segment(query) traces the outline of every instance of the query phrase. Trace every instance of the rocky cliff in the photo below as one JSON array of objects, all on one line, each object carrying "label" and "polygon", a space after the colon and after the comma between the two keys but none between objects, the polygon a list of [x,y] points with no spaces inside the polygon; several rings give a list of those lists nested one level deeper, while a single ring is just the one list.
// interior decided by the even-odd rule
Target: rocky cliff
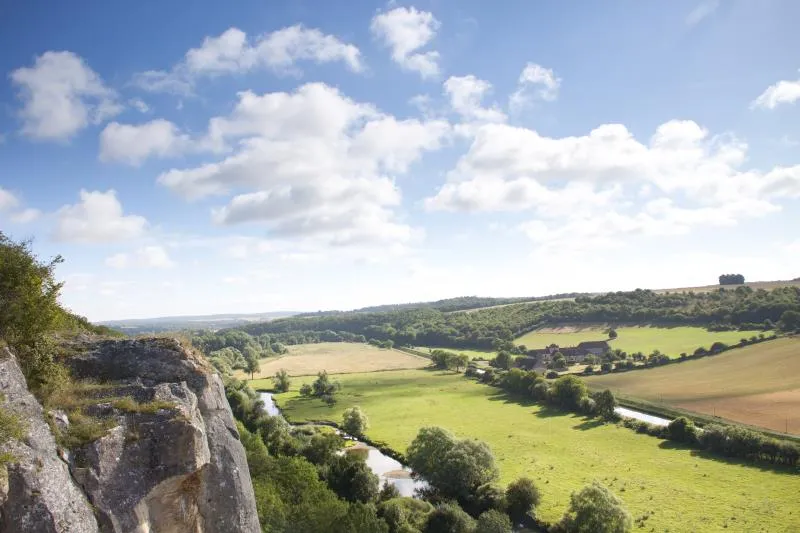
[{"label": "rocky cliff", "polygon": [[[168,533],[259,532],[256,507],[245,456],[220,378],[205,361],[170,338],[110,341],[85,340],[72,348],[73,355],[66,360],[77,383],[83,384],[80,395],[71,398],[71,415],[57,410],[46,413],[28,391],[14,356],[6,349],[0,361],[0,389],[4,408],[20,416],[26,424],[26,438],[9,449],[14,458],[8,467],[7,484],[0,495],[0,533],[15,531],[38,532]],[[98,438],[55,439],[53,434],[68,435],[76,413],[102,427]]]}]

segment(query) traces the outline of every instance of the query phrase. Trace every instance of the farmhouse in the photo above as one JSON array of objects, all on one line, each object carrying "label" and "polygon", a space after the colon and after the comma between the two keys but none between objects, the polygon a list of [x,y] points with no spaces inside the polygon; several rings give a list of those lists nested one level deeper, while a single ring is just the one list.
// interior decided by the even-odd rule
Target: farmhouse
[{"label": "farmhouse", "polygon": [[568,364],[573,364],[582,363],[588,355],[594,355],[601,356],[610,350],[610,347],[606,341],[588,341],[579,343],[577,347],[560,347],[556,344],[552,344],[542,349],[532,349],[527,351],[527,357],[522,357],[517,359],[517,365],[522,368],[529,369],[546,367],[552,360],[555,354],[559,352],[563,355]]}]

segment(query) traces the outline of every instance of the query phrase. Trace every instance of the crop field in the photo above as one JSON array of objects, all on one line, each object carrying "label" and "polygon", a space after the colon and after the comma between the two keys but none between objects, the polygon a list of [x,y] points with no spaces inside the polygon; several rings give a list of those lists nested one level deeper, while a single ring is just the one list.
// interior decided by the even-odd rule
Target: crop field
[{"label": "crop field", "polygon": [[[428,359],[396,350],[381,349],[367,344],[357,343],[319,343],[289,346],[287,355],[262,359],[260,371],[255,374],[255,378],[267,378],[272,376],[280,369],[286,369],[290,376],[313,375],[320,371],[325,370],[330,373],[347,373],[416,368],[425,367],[431,363]],[[250,378],[249,374],[237,372],[239,378]]]},{"label": "crop field", "polygon": [[800,337],[779,339],[728,351],[718,355],[645,370],[588,377],[584,379],[591,388],[610,388],[612,392],[721,417],[782,432],[800,434]]},{"label": "crop field", "polygon": [[[728,344],[738,343],[741,338],[762,334],[764,331],[735,331],[713,332],[697,327],[658,327],[637,326],[616,328],[619,337],[608,344],[613,348],[618,348],[629,353],[641,352],[647,355],[657,349],[674,359],[682,353],[691,353],[699,347],[709,348],[713,343],[719,341]],[[541,348],[554,343],[560,346],[574,346],[583,341],[600,340],[607,340],[606,326],[566,326],[559,328],[543,328],[526,334],[516,339],[515,343],[524,345],[528,348]]]},{"label": "crop field", "polygon": [[371,425],[367,432],[370,438],[383,441],[403,453],[421,426],[436,425],[445,427],[460,437],[474,437],[487,442],[497,458],[503,485],[523,475],[534,479],[544,496],[537,512],[543,519],[555,521],[565,512],[571,494],[596,478],[622,498],[635,519],[648,514],[643,531],[751,532],[756,531],[784,532],[795,531],[798,523],[797,495],[800,491],[800,476],[794,471],[747,465],[735,461],[708,457],[703,453],[620,427],[601,423],[573,414],[565,414],[537,404],[522,404],[511,401],[498,389],[478,384],[457,374],[428,370],[399,371],[344,375],[335,377],[343,385],[335,407],[327,407],[320,400],[300,398],[296,391],[304,380],[298,378],[289,392],[275,397],[291,421],[318,420],[340,421],[344,409],[358,404],[368,416]]}]

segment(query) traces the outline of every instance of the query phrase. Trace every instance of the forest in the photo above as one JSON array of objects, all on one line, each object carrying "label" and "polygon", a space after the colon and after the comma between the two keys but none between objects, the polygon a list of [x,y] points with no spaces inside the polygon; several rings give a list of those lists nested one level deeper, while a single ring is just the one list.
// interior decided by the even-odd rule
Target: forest
[{"label": "forest", "polygon": [[780,287],[770,291],[745,287],[700,293],[656,293],[650,290],[608,293],[596,296],[578,296],[573,299],[540,301],[492,307],[469,312],[446,312],[430,307],[392,310],[383,312],[365,312],[359,311],[297,316],[244,326],[241,330],[255,336],[269,334],[273,340],[281,343],[318,342],[323,335],[328,340],[350,340],[344,338],[391,340],[398,345],[415,345],[460,348],[496,349],[510,343],[514,338],[539,327],[562,324],[626,324],[672,326],[686,325],[701,326],[713,330],[740,329],[771,329],[781,326],[789,331],[798,327],[797,315],[800,311],[800,287]]}]

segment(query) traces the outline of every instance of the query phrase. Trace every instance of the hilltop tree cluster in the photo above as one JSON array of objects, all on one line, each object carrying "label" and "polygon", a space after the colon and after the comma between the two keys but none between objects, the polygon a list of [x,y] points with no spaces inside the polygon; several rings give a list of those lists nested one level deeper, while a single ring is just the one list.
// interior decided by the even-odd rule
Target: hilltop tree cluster
[{"label": "hilltop tree cluster", "polygon": [[719,276],[719,285],[740,285],[745,283],[745,277],[741,274],[724,274]]}]

